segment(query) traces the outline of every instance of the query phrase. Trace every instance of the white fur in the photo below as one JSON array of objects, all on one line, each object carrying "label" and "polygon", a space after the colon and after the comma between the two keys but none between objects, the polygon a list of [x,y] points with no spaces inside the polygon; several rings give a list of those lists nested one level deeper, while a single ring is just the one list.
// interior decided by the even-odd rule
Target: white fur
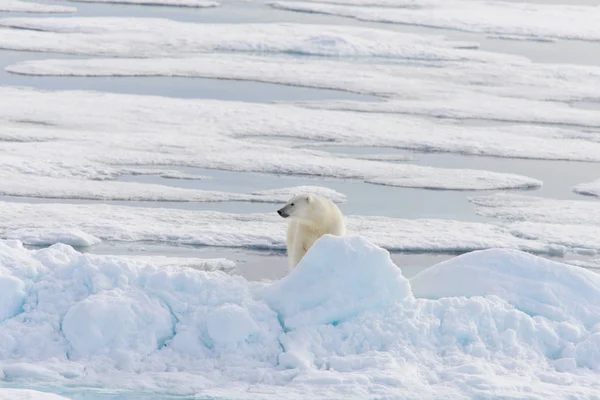
[{"label": "white fur", "polygon": [[295,196],[289,200],[287,204],[278,211],[281,216],[289,220],[286,238],[289,265],[292,270],[300,261],[317,239],[326,234],[341,236],[345,236],[345,224],[343,215],[335,203],[328,199],[314,194],[303,194]]}]

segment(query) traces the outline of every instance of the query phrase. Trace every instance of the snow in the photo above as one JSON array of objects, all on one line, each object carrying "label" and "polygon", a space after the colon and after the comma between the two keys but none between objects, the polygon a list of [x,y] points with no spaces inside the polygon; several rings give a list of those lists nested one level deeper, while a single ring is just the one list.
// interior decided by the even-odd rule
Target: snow
[{"label": "snow", "polygon": [[[380,308],[403,300],[410,295],[410,288],[408,283],[391,259],[388,252],[359,237],[352,237],[342,241],[331,235],[324,235],[301,261],[302,266],[297,266],[288,276],[268,287],[263,295],[269,307],[279,313],[284,328],[291,329],[309,325],[336,324],[350,317],[372,308]],[[376,263],[380,269],[374,280],[371,268],[365,267],[372,263]],[[344,268],[335,268],[342,264]]]},{"label": "snow", "polygon": [[[531,316],[542,316],[557,321],[564,321],[574,318],[591,327],[600,321],[600,297],[600,280],[598,275],[587,271],[581,273],[581,268],[562,264],[517,251],[492,249],[467,253],[436,265],[420,273],[411,279],[413,294],[418,297],[431,298],[466,296],[498,296],[520,310]],[[577,293],[576,297],[571,296],[573,292]]]},{"label": "snow", "polygon": [[[477,207],[476,212],[480,215],[496,218],[511,222],[506,225],[514,236],[533,241],[545,243],[549,245],[566,246],[571,252],[593,255],[600,251],[600,245],[597,239],[600,235],[600,203],[592,201],[561,200],[547,199],[531,196],[524,196],[505,194],[496,194],[488,196],[480,196],[469,198]],[[592,258],[587,264],[599,262],[598,258]]]},{"label": "snow", "polygon": [[18,389],[0,388],[0,400],[66,400],[67,398],[60,396],[55,394],[24,389]]},{"label": "snow", "polygon": [[24,290],[25,286],[21,280],[9,275],[0,275],[0,290],[2,290],[2,297],[0,300],[0,322],[18,315],[21,311],[26,295]]},{"label": "snow", "polygon": [[34,246],[45,246],[57,243],[63,243],[75,247],[87,247],[94,246],[102,241],[98,238],[84,232],[78,229],[67,229],[63,230],[59,229],[51,230],[38,227],[33,229],[25,227],[5,233],[4,238],[9,239],[17,239],[27,245]]},{"label": "snow", "polygon": [[[356,4],[359,6],[306,2],[282,1],[272,2],[271,6],[281,9],[302,12],[318,13],[353,18],[363,21],[370,21],[440,28],[479,33],[511,35],[535,39],[553,38],[596,41],[600,39],[600,29],[596,23],[600,15],[600,8],[596,6],[563,5],[555,4],[536,4],[487,0],[474,2],[466,0],[449,0],[428,1],[424,3],[379,1],[333,1],[337,3]],[[374,7],[358,7],[361,5],[369,5]],[[376,7],[382,5],[391,7]]]},{"label": "snow", "polygon": [[439,35],[426,36],[378,29],[344,26],[279,23],[230,24],[226,23],[206,24],[187,23],[159,18],[99,18],[92,17],[63,19],[55,18],[0,18],[0,26],[19,28],[24,30],[14,30],[0,36],[0,47],[15,50],[40,51],[87,55],[129,57],[179,57],[214,51],[219,52],[241,52],[278,53],[323,56],[356,57],[415,57],[427,60],[496,60],[510,58],[492,53],[480,53],[469,51],[476,43],[449,41]]},{"label": "snow", "polygon": [[141,5],[164,6],[189,7],[192,8],[211,8],[220,6],[220,2],[205,0],[67,0],[70,1],[86,3],[105,3],[126,4]]},{"label": "snow", "polygon": [[[295,187],[264,191],[257,191],[249,194],[171,187],[165,185],[130,182],[99,181],[31,176],[30,174],[0,173],[0,182],[4,182],[4,187],[0,187],[0,194],[27,197],[62,199],[100,200],[143,201],[193,202],[221,202],[230,201],[253,202],[286,202],[289,198],[289,194],[304,190],[327,194],[337,199],[344,198],[341,194],[327,188],[315,187]],[[177,174],[167,176],[177,179]]]},{"label": "snow", "polygon": [[493,194],[495,195],[473,196],[469,199],[477,206],[476,212],[480,215],[508,220],[561,224],[600,225],[600,203],[580,200],[559,200],[530,196],[510,194]]},{"label": "snow", "polygon": [[[68,198],[107,199],[124,198],[145,200],[208,201],[242,200],[247,201],[271,201],[278,196],[237,194],[195,190],[145,184],[132,185],[109,181],[123,172],[121,165],[173,165],[246,172],[255,172],[350,179],[385,185],[456,190],[479,190],[540,187],[543,182],[524,176],[470,169],[446,169],[339,157],[323,151],[307,150],[251,142],[248,137],[259,135],[310,135],[314,140],[325,135],[351,140],[381,127],[383,135],[390,137],[407,126],[399,119],[304,109],[296,106],[252,104],[209,100],[190,100],[148,96],[126,95],[76,91],[49,92],[31,89],[2,87],[0,95],[7,103],[0,109],[0,126],[10,136],[51,137],[55,140],[24,142],[0,142],[0,149],[8,154],[0,159],[0,187],[3,193],[24,196],[42,196]],[[441,133],[434,135],[445,143],[457,142]],[[31,159],[31,151],[36,151],[37,159]],[[473,136],[481,137],[481,132],[473,132]],[[36,110],[35,116],[30,112],[33,106]],[[81,111],[73,114],[74,107]]]},{"label": "snow", "polygon": [[317,241],[294,271],[282,280],[270,283],[251,283],[240,277],[173,266],[139,265],[126,258],[82,254],[63,244],[40,250],[27,250],[17,241],[0,241],[0,264],[4,274],[22,282],[25,294],[19,313],[0,323],[0,353],[3,373],[14,384],[69,385],[71,391],[101,386],[106,390],[150,391],[159,396],[163,394],[244,399],[285,395],[288,399],[317,398],[441,398],[509,397],[514,398],[593,398],[600,389],[596,372],[600,365],[598,343],[600,276],[576,267],[555,263],[512,250],[489,250],[468,254],[440,264],[408,281],[390,260],[388,253],[360,236],[341,238],[327,236]]},{"label": "snow", "polygon": [[[268,214],[256,213],[233,214],[207,211],[194,211],[105,205],[35,204],[0,202],[0,237],[18,239],[23,236],[30,242],[35,241],[32,232],[46,232],[47,244],[51,244],[52,232],[56,232],[56,242],[65,236],[64,231],[81,231],[105,241],[124,242],[143,241],[185,245],[194,245],[281,250],[286,249],[284,243],[286,224],[274,211]],[[513,226],[431,219],[401,219],[382,217],[367,217],[347,215],[346,219],[348,231],[357,234],[361,234],[379,246],[389,250],[417,252],[461,252],[495,247],[519,249],[538,253],[553,254],[564,250],[563,244],[530,239],[516,235]],[[541,229],[548,228],[543,224],[533,224]],[[576,235],[578,231],[569,231]]]},{"label": "snow", "polygon": [[[527,60],[513,60],[510,56],[486,62],[465,60],[458,64],[441,61],[431,63],[442,68],[424,68],[418,55],[409,58],[415,62],[408,65],[397,65],[355,62],[225,54],[207,54],[175,58],[155,57],[147,59],[118,58],[74,60],[55,59],[27,61],[5,67],[8,72],[31,75],[88,76],[169,76],[247,80],[324,89],[333,89],[382,97],[382,101],[373,102],[339,101],[300,102],[296,104],[318,108],[411,114],[449,118],[474,119],[599,127],[600,121],[594,110],[577,109],[563,102],[599,99],[595,89],[600,83],[600,68],[558,64],[533,64]],[[588,133],[550,127],[534,127],[532,132],[526,135],[528,141],[537,142],[509,152],[502,147],[493,155],[518,153],[520,157],[532,157],[531,152],[547,154],[547,157],[568,159],[575,158],[591,159],[599,152],[592,150],[599,145]],[[508,137],[520,134],[513,126],[500,130],[507,143],[514,142]],[[360,143],[371,141],[385,146],[383,139],[376,136],[372,140],[364,134]],[[469,134],[476,135],[475,129],[461,128]],[[497,145],[481,150],[491,154]],[[539,136],[543,136],[550,141],[547,145]],[[582,145],[585,139],[592,148]],[[407,141],[403,136],[395,142]],[[480,138],[498,135],[491,133]],[[485,54],[474,50],[472,54]],[[443,130],[453,129],[444,125]]]},{"label": "snow", "polygon": [[[229,271],[235,269],[236,265],[234,261],[222,258],[205,259],[194,257],[184,257],[162,256],[154,255],[150,256],[138,255],[122,255],[121,257],[141,263],[149,264],[162,267],[167,266],[174,266],[190,268],[207,271],[214,271],[218,270],[225,271]],[[64,242],[60,241],[60,243],[69,244]]]},{"label": "snow", "polygon": [[303,193],[310,193],[325,197],[337,203],[344,203],[347,199],[346,195],[326,187],[314,186],[305,186],[307,185],[289,188],[265,190],[254,192],[251,194],[263,196],[276,196],[285,199],[284,202],[296,195]]},{"label": "snow", "polygon": [[3,0],[0,4],[0,12],[10,12],[33,13],[74,13],[78,10],[74,7],[62,6],[55,5],[43,4],[33,2],[17,0]]},{"label": "snow", "polygon": [[592,196],[596,197],[600,197],[600,179],[599,179],[592,182],[584,183],[577,185],[574,189],[575,192],[579,194]]}]

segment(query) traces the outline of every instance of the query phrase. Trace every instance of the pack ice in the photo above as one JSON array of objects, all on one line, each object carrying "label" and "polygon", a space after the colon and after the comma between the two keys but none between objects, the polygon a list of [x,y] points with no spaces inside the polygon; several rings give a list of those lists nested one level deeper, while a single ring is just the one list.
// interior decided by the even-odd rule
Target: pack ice
[{"label": "pack ice", "polygon": [[598,398],[600,357],[600,277],[588,271],[513,250],[486,250],[469,253],[430,268],[408,281],[391,261],[389,253],[359,236],[340,238],[327,235],[318,240],[295,270],[278,282],[255,283],[217,271],[208,272],[141,259],[83,254],[62,243],[44,249],[28,250],[18,240],[0,240],[0,342],[1,374],[6,382],[21,384],[97,387],[224,398],[279,398],[283,393],[287,399],[403,397],[409,399],[517,398],[521,399]]}]

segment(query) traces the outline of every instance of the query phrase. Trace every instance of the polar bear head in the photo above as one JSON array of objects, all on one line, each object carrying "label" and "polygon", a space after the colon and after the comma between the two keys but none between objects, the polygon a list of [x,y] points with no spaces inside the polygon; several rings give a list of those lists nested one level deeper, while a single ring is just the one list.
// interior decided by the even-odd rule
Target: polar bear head
[{"label": "polar bear head", "polygon": [[309,220],[314,218],[315,211],[313,206],[316,199],[314,195],[308,194],[300,194],[293,197],[288,201],[286,205],[277,211],[280,216],[284,218],[293,218]]}]

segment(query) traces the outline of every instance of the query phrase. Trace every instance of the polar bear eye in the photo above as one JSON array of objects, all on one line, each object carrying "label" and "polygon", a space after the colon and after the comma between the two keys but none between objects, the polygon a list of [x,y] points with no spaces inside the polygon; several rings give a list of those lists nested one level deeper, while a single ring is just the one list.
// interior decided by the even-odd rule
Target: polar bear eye
[{"label": "polar bear eye", "polygon": [[294,203],[291,203],[291,206],[294,206]]}]

